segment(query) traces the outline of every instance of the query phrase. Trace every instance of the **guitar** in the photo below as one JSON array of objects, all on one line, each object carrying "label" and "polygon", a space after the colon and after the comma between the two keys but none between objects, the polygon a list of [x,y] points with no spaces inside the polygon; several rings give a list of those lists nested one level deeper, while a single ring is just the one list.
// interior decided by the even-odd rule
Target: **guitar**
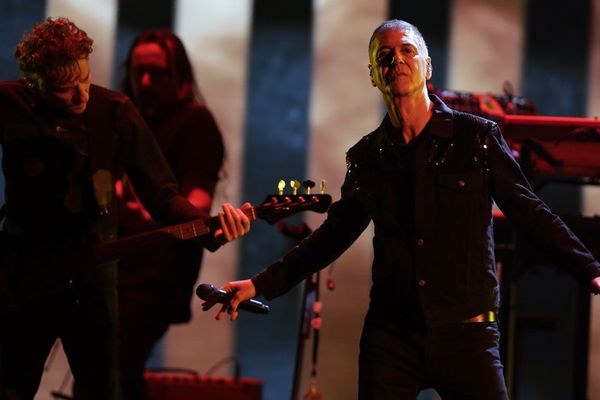
[{"label": "guitar", "polygon": [[[211,217],[204,219],[199,219],[105,242],[95,246],[68,253],[39,256],[24,255],[10,250],[13,246],[7,242],[2,244],[3,255],[0,270],[0,315],[4,312],[52,294],[64,287],[64,279],[70,273],[80,272],[85,265],[99,265],[116,260],[121,257],[136,254],[171,240],[186,241],[211,234],[220,227],[218,217]],[[286,195],[280,194],[268,196],[260,205],[242,209],[251,221],[261,219],[272,224],[294,214],[305,211],[327,212],[332,200],[329,194],[300,194]]]}]

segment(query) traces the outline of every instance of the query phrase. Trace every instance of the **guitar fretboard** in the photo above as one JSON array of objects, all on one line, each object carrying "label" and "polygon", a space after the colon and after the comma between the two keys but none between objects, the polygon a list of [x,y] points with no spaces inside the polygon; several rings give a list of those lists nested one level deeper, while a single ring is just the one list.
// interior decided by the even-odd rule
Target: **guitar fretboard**
[{"label": "guitar fretboard", "polygon": [[[191,240],[206,235],[210,233],[219,226],[218,217],[212,217],[205,219],[199,219],[162,228],[148,232],[128,236],[110,241],[104,242],[95,247],[93,251],[93,257],[96,263],[101,263],[116,259],[137,252],[154,245],[159,244],[164,240],[174,239],[177,240]],[[245,215],[252,221],[256,220],[256,207],[242,209]]]}]

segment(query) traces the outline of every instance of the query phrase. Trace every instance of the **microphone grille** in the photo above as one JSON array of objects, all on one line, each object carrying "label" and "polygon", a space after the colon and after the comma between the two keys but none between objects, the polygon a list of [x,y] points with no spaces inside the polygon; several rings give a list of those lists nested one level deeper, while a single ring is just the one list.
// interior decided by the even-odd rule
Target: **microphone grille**
[{"label": "microphone grille", "polygon": [[214,300],[213,299],[216,289],[213,285],[209,284],[200,284],[196,289],[196,293],[198,297],[206,301],[209,301]]}]

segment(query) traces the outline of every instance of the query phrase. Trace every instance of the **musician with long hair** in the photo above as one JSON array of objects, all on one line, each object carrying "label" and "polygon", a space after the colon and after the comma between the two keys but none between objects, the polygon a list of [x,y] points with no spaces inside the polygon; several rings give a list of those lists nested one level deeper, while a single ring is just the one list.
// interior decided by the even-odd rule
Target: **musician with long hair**
[{"label": "musician with long hair", "polygon": [[[131,98],[150,128],[179,183],[181,192],[199,210],[209,213],[224,157],[224,148],[220,131],[198,88],[190,61],[182,42],[173,32],[165,29],[145,31],[134,39],[125,62],[123,90]],[[202,248],[186,242],[172,243],[173,245],[119,260],[120,364],[124,394],[128,400],[140,399],[145,389],[143,371],[155,345],[163,336],[170,325],[188,322],[191,318],[190,301],[202,258]],[[125,179],[121,199],[121,233],[126,235],[140,233],[156,227],[158,223],[151,219]]]}]

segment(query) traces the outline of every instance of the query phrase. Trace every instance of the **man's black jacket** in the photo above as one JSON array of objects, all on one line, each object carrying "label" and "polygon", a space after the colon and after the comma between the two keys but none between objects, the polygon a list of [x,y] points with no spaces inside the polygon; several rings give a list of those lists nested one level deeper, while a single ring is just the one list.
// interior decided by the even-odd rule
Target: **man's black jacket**
[{"label": "man's black jacket", "polygon": [[493,199],[516,228],[556,255],[564,266],[581,279],[589,280],[600,275],[600,265],[567,227],[532,191],[495,123],[479,117],[449,109],[438,97],[431,96],[434,106],[432,120],[417,145],[414,163],[414,233],[410,238],[399,234],[395,212],[398,201],[395,183],[386,169],[384,145],[390,125],[388,116],[379,128],[366,136],[348,151],[347,158],[347,174],[341,190],[341,199],[332,205],[325,222],[311,235],[280,260],[252,278],[258,294],[270,299],[284,293],[311,273],[328,265],[348,248],[372,220],[375,227],[370,314],[402,317],[414,315],[414,297],[418,295],[427,326],[457,322],[489,310],[498,311],[499,293],[494,256],[492,205]]}]

